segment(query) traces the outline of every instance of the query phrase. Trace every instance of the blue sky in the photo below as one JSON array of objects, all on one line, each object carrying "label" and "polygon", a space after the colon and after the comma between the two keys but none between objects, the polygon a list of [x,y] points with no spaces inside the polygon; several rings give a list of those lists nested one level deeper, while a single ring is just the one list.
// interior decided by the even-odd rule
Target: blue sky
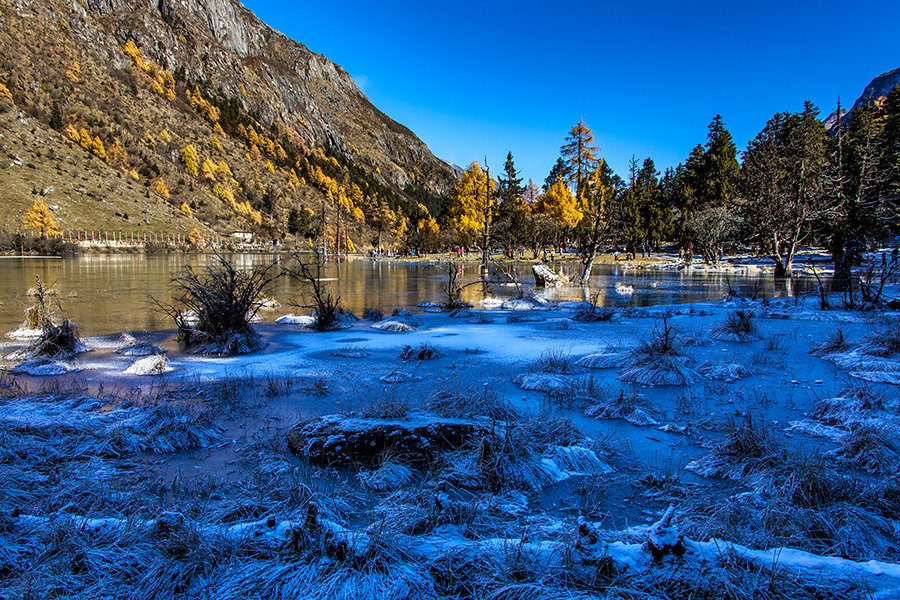
[{"label": "blue sky", "polygon": [[802,109],[803,100],[810,99],[826,114],[832,111],[839,95],[845,104],[853,102],[873,77],[900,66],[900,2],[860,0],[855,2],[773,0],[745,3],[648,0],[616,3],[557,1],[441,2],[347,1],[298,3],[279,0],[245,0],[245,5],[273,27],[346,68],[377,108],[415,132],[439,157],[462,166],[486,157],[493,171],[499,171],[509,150],[525,178],[541,183],[556,160],[568,129],[582,118],[593,130],[602,154],[617,173],[625,177],[630,156],[653,158],[660,170],[683,161],[693,146],[705,141],[707,123],[719,112],[741,150],[775,112]]}]

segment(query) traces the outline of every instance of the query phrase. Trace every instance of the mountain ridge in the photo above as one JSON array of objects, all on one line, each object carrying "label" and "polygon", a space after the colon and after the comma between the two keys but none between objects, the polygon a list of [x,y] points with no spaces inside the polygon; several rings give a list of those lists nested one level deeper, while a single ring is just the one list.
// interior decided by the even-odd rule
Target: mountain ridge
[{"label": "mountain ridge", "polygon": [[[386,228],[400,236],[439,210],[441,200],[457,177],[454,167],[436,157],[414,133],[376,108],[342,67],[265,24],[237,0],[0,0],[0,14],[9,26],[0,31],[0,79],[9,89],[19,115],[6,115],[12,127],[30,127],[33,139],[48,140],[54,155],[71,154],[72,168],[58,172],[57,195],[77,187],[81,158],[90,159],[95,176],[106,181],[127,175],[151,191],[163,179],[169,195],[143,193],[148,206],[164,198],[179,219],[178,204],[189,204],[217,229],[241,228],[234,215],[247,217],[253,225],[275,230],[285,225],[287,212],[306,209],[305,222],[325,214],[326,235],[355,235],[357,244]],[[47,182],[26,171],[5,170],[17,213],[29,199],[23,190],[46,189]],[[47,156],[37,149],[12,162],[36,164]],[[143,190],[125,190],[115,180],[109,184],[133,203]],[[16,149],[5,144],[12,160],[28,142],[27,132],[20,132]],[[92,151],[94,137],[101,151],[115,145],[116,158]],[[198,169],[208,161],[230,177]],[[3,227],[15,229],[14,219],[0,212]],[[189,145],[198,165],[188,166],[184,154]],[[54,138],[52,128],[64,135]]]}]

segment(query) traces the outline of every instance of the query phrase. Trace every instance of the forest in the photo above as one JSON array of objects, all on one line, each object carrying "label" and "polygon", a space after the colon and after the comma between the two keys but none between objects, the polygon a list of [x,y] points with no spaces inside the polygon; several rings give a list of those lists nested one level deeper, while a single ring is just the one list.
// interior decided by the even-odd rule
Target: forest
[{"label": "forest", "polygon": [[776,277],[789,277],[800,246],[825,247],[833,259],[835,291],[850,286],[850,271],[866,250],[896,235],[900,206],[900,85],[886,97],[846,112],[838,106],[836,123],[828,129],[815,106],[807,101],[801,111],[776,113],[740,153],[720,114],[709,123],[706,142],[697,145],[683,162],[661,174],[651,158],[632,158],[626,180],[612,171],[604,159],[591,130],[583,120],[571,128],[560,150],[560,156],[539,189],[532,180],[523,185],[511,152],[495,181],[487,167],[476,161],[469,165],[445,202],[442,214],[443,238],[419,228],[409,243],[423,247],[452,243],[504,249],[508,254],[519,248],[562,245],[581,249],[585,281],[589,278],[594,259],[600,251],[617,249],[643,255],[673,242],[688,258],[698,255],[706,262],[717,263],[725,254],[741,249],[772,259]]}]

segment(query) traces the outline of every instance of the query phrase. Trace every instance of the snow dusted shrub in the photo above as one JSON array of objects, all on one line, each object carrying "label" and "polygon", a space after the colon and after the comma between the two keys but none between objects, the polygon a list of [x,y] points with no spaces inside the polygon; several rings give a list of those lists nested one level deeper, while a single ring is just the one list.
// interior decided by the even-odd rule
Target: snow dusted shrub
[{"label": "snow dusted shrub", "polygon": [[752,313],[745,310],[738,310],[727,315],[725,322],[721,325],[713,330],[710,336],[721,341],[740,342],[747,342],[758,339],[758,333],[755,325],[752,320]]}]

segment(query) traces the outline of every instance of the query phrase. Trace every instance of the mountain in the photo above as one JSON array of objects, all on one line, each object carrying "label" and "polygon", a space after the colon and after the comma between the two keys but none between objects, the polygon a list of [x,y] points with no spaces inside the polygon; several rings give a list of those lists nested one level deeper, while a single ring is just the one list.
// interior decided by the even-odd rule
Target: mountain
[{"label": "mountain", "polygon": [[160,229],[218,231],[253,228],[276,236],[291,217],[310,231],[324,212],[326,229],[344,245],[365,244],[383,229],[399,236],[433,214],[457,176],[451,166],[435,157],[411,131],[376,109],[342,67],[269,27],[235,0],[0,0],[0,80],[13,101],[4,103],[0,92],[0,121],[6,134],[0,144],[9,161],[0,164],[0,191],[6,198],[0,211],[0,227],[15,231],[23,211],[40,192],[55,209],[62,228]]},{"label": "mountain", "polygon": [[[862,94],[849,110],[841,109],[841,118],[845,117],[848,113],[857,108],[871,102],[881,102],[895,86],[900,85],[900,68],[898,68],[882,74],[872,80],[865,88]],[[833,111],[824,122],[827,128],[830,132],[837,123],[837,111]]]}]

